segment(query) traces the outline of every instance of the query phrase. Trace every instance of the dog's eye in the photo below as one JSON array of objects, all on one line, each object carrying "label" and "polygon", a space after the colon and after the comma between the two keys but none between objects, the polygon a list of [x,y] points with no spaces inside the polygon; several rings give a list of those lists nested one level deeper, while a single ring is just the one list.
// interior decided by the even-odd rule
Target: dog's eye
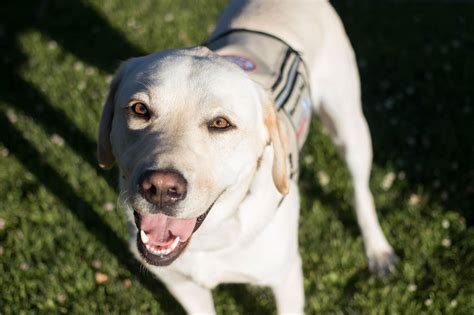
[{"label": "dog's eye", "polygon": [[218,117],[208,122],[208,128],[212,130],[224,130],[229,128],[233,126],[228,122],[228,120],[222,117]]},{"label": "dog's eye", "polygon": [[134,103],[131,107],[132,112],[138,116],[145,117],[145,118],[149,117],[149,111],[146,105],[140,102],[136,102],[138,103]]}]

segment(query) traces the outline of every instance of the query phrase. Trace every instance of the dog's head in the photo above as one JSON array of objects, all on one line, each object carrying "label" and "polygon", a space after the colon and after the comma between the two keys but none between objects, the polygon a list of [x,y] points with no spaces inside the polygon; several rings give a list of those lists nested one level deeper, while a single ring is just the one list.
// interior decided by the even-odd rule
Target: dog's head
[{"label": "dog's head", "polygon": [[253,175],[258,166],[258,160],[267,144],[271,144],[274,152],[272,175],[277,189],[282,193],[287,193],[288,181],[286,172],[285,135],[272,104],[260,86],[255,83],[239,68],[205,48],[193,49],[171,50],[129,60],[121,66],[112,82],[101,119],[98,146],[98,157],[101,167],[110,168],[116,160],[120,170],[122,195],[127,209],[133,215],[138,229],[137,240],[138,249],[146,262],[155,265],[167,265],[176,259],[187,245],[192,234],[199,226],[220,196],[226,191],[240,184]]}]

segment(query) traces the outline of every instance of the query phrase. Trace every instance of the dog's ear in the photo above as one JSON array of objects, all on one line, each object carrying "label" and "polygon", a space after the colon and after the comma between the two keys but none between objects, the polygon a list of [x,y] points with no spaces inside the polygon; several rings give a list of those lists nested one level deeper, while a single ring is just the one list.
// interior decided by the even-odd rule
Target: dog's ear
[{"label": "dog's ear", "polygon": [[110,85],[108,94],[103,108],[99,129],[97,151],[97,155],[99,166],[102,168],[107,169],[111,168],[115,160],[112,149],[110,138],[112,124],[114,112],[115,95],[119,84],[123,75],[124,69],[124,63],[122,63],[115,75]]},{"label": "dog's ear", "polygon": [[288,194],[289,184],[287,169],[288,143],[287,131],[285,123],[279,113],[276,111],[274,102],[270,100],[269,96],[265,93],[263,105],[264,111],[264,122],[269,134],[269,140],[272,144],[274,153],[272,171],[272,175],[274,183],[279,192],[284,195]]}]

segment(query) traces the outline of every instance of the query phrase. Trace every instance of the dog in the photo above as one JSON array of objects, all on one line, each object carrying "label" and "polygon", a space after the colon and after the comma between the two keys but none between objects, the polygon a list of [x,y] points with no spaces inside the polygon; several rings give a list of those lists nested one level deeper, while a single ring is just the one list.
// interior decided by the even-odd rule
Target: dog
[{"label": "dog", "polygon": [[221,16],[205,47],[167,50],[128,60],[121,65],[113,80],[103,109],[98,138],[98,159],[101,167],[110,168],[116,162],[120,172],[120,198],[127,216],[131,250],[140,261],[163,282],[188,313],[215,313],[211,289],[221,283],[247,283],[272,287],[279,314],[304,313],[304,297],[302,265],[298,249],[299,195],[297,185],[299,152],[306,136],[311,113],[316,113],[328,130],[348,168],[353,182],[355,211],[362,234],[370,270],[383,275],[393,267],[396,257],[379,224],[369,184],[372,156],[370,133],[362,111],[358,70],[353,50],[338,16],[328,1],[258,0],[232,0]]}]

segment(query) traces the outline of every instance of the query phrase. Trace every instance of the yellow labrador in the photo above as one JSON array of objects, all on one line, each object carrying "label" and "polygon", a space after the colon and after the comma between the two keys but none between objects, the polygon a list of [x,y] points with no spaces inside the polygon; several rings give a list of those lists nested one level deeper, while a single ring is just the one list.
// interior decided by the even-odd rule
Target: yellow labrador
[{"label": "yellow labrador", "polygon": [[303,313],[304,303],[303,279],[298,244],[299,197],[297,184],[298,152],[304,142],[311,111],[317,113],[330,131],[352,175],[357,218],[360,225],[371,271],[385,273],[395,261],[395,256],[379,225],[368,183],[371,166],[371,142],[368,128],[361,109],[358,73],[353,51],[338,16],[327,1],[235,0],[228,5],[207,45],[210,49],[203,47],[169,50],[129,60],[122,64],[111,85],[101,119],[98,149],[98,156],[101,167],[108,168],[116,162],[120,171],[120,186],[123,205],[128,215],[131,250],[167,287],[189,313],[215,313],[210,289],[222,282],[235,282],[271,286],[275,295],[279,313]]}]

